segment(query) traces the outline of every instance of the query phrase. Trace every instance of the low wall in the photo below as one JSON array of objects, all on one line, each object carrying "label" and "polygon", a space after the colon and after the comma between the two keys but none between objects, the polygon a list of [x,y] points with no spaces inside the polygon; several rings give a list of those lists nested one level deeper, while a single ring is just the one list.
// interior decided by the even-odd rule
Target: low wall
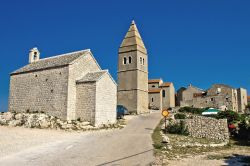
[{"label": "low wall", "polygon": [[185,119],[184,122],[187,127],[189,134],[194,137],[199,138],[215,139],[217,140],[228,141],[229,139],[229,134],[227,122],[227,119],[216,119],[209,117],[197,116],[193,116],[193,119]]}]

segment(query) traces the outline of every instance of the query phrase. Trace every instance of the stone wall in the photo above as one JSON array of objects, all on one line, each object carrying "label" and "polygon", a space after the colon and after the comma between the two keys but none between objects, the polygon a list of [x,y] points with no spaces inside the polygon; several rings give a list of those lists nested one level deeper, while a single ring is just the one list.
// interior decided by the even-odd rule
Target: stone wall
[{"label": "stone wall", "polygon": [[161,95],[162,97],[162,92],[158,92],[160,93],[151,93],[147,94],[149,95],[149,100],[148,98],[149,102],[149,108],[151,109],[155,109],[162,110],[162,99]]},{"label": "stone wall", "polygon": [[75,113],[76,107],[76,80],[80,79],[85,75],[90,72],[100,71],[101,69],[91,53],[89,53],[77,59],[69,65],[69,74],[68,85],[68,89],[67,114],[67,120],[72,120],[76,119]]},{"label": "stone wall", "polygon": [[114,123],[116,122],[117,111],[116,113],[117,101],[117,85],[113,81],[108,73],[104,73],[106,74],[96,83],[96,99],[95,120],[95,125],[98,126],[103,124],[107,124]]},{"label": "stone wall", "polygon": [[199,116],[193,116],[193,119],[187,119],[183,120],[185,124],[187,127],[189,134],[194,137],[199,138],[215,139],[217,140],[228,141],[229,139],[229,133],[228,129],[227,120],[225,119],[220,119],[218,120],[214,118]]},{"label": "stone wall", "polygon": [[68,66],[65,67],[57,68],[27,73],[15,75],[11,75],[10,82],[9,105],[9,111],[22,112],[28,112],[43,111],[53,116],[56,116],[62,119],[67,119],[67,104],[68,82]]},{"label": "stone wall", "polygon": [[91,83],[81,83],[77,84],[76,105],[76,119],[80,118],[82,120],[91,122],[91,124],[94,124],[95,122],[95,118],[94,113],[95,115],[96,91],[96,85],[95,81],[94,83],[89,82]]}]

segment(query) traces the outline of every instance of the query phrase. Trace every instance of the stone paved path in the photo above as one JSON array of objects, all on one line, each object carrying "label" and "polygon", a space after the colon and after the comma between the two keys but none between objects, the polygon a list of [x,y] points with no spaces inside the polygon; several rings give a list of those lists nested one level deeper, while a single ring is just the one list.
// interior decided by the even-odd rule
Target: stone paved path
[{"label": "stone paved path", "polygon": [[[113,165],[117,166],[119,165],[142,166],[147,165],[153,161],[153,149],[152,145],[151,134],[161,118],[160,111],[146,115],[142,115],[131,119],[126,127],[122,130],[89,132],[86,133],[74,134],[70,137],[70,136],[58,138],[42,144],[30,147],[2,157],[0,155],[0,165],[9,166],[60,166],[90,166]],[[24,139],[29,139],[29,134],[28,136]],[[43,139],[42,137],[38,139]]]}]

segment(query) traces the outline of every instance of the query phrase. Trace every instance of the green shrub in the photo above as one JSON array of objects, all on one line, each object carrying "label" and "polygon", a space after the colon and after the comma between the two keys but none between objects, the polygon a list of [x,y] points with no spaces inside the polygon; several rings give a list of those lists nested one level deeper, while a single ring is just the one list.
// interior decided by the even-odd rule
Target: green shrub
[{"label": "green shrub", "polygon": [[238,138],[246,140],[250,140],[250,125],[248,120],[246,119],[242,121],[238,124],[239,129],[238,132]]},{"label": "green shrub", "polygon": [[241,119],[240,115],[237,113],[233,111],[229,110],[225,111],[221,111],[217,114],[216,118],[217,116],[217,119],[227,119],[229,125],[230,124],[235,123],[240,121]]},{"label": "green shrub", "polygon": [[185,125],[183,121],[180,121],[180,123],[176,123],[168,125],[167,128],[167,132],[173,134],[187,135],[189,134]]},{"label": "green shrub", "polygon": [[188,107],[183,107],[179,109],[179,112],[181,112],[185,113],[183,112],[188,113],[198,114],[201,115],[202,113],[203,112],[207,109],[202,108],[198,108]]},{"label": "green shrub", "polygon": [[178,113],[174,115],[174,118],[177,119],[186,119],[186,115],[182,113]]}]

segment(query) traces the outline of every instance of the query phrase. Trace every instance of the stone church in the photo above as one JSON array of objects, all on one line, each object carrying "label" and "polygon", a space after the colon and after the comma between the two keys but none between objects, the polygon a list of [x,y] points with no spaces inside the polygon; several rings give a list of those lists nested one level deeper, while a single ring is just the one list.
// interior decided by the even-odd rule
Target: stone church
[{"label": "stone church", "polygon": [[42,59],[40,59],[40,54],[37,48],[30,49],[29,58],[29,64],[11,73],[10,78],[9,110],[9,111],[22,112],[44,112],[50,115],[55,116],[64,120],[73,120],[80,119],[84,121],[88,121],[92,124],[96,126],[103,124],[112,123],[116,123],[117,88],[117,85],[107,70],[102,70],[95,59],[90,50],[84,50],[60,55]]},{"label": "stone church", "polygon": [[148,64],[147,51],[134,21],[133,20],[128,31],[119,48],[118,67],[118,105],[122,105],[126,107],[130,113],[134,113],[138,114],[147,113],[149,112],[148,105]]}]

